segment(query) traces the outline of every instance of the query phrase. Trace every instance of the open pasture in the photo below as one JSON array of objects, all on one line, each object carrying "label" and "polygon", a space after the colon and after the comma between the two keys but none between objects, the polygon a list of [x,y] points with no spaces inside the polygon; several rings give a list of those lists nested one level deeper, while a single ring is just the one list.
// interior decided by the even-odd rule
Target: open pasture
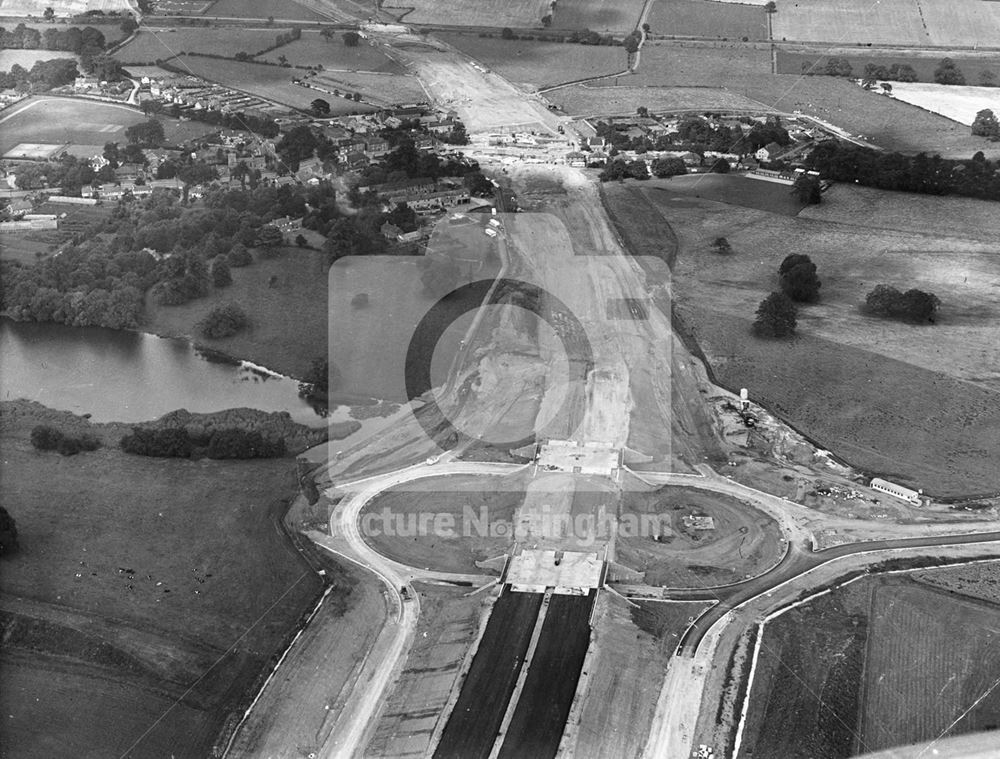
[{"label": "open pasture", "polygon": [[[295,70],[263,64],[216,59],[199,56],[184,56],[175,60],[177,65],[203,79],[274,102],[294,108],[307,110],[313,100],[321,95],[317,91],[291,83],[292,78],[300,73]],[[368,112],[372,107],[362,104],[333,99],[329,101],[334,114],[350,112]]]},{"label": "open pasture", "polygon": [[883,0],[873,3],[863,0],[831,0],[823,3],[782,3],[772,19],[773,35],[776,40],[827,42],[857,44],[881,44],[935,46],[1000,46],[1000,4],[978,0],[928,0],[918,3],[907,0]]},{"label": "open pasture", "polygon": [[[765,48],[736,42],[661,42],[644,44],[638,68],[634,74],[619,79],[618,84],[641,87],[680,86],[694,86],[731,87],[737,91],[733,84],[735,77],[757,74],[767,75],[771,72],[770,54]],[[596,84],[610,85],[614,80],[604,80]]]},{"label": "open pasture", "polygon": [[548,13],[549,0],[452,0],[446,4],[436,0],[389,0],[380,7],[383,12],[393,14],[405,23],[410,24],[485,27],[540,28],[542,17]]},{"label": "open pasture", "polygon": [[[731,91],[710,87],[650,87],[574,85],[548,93],[546,98],[569,114],[590,117],[634,114],[639,106],[643,106],[656,113],[687,111],[741,111],[764,112],[771,110],[768,106]],[[630,81],[625,77],[621,77],[622,82]]]},{"label": "open pasture", "polygon": [[435,36],[474,58],[513,83],[535,89],[554,86],[565,82],[617,73],[625,70],[627,64],[625,51],[622,47],[590,46],[552,42],[505,40],[499,37],[483,38],[468,34],[444,33]]},{"label": "open pasture", "polygon": [[643,6],[645,0],[617,0],[613,3],[606,0],[560,0],[553,15],[552,27],[560,29],[573,29],[578,30],[587,29],[603,33],[612,33],[618,35],[628,34],[638,27]]},{"label": "open pasture", "polygon": [[651,35],[740,39],[745,36],[752,40],[766,40],[768,36],[766,12],[759,6],[720,2],[716,0],[655,0],[647,20]]},{"label": "open pasture", "polygon": [[252,55],[274,45],[278,34],[287,33],[289,29],[275,28],[259,29],[239,27],[210,28],[188,27],[155,28],[145,27],[126,45],[113,55],[124,64],[133,63],[140,64],[169,59],[184,53],[208,53],[213,55],[234,56],[241,51]]},{"label": "open pasture", "polygon": [[378,48],[363,41],[357,47],[346,47],[338,34],[332,39],[325,38],[318,31],[304,30],[300,38],[258,57],[256,59],[277,63],[281,55],[293,66],[309,66],[322,65],[324,69],[336,71],[359,71],[385,73],[404,73],[403,68]]}]

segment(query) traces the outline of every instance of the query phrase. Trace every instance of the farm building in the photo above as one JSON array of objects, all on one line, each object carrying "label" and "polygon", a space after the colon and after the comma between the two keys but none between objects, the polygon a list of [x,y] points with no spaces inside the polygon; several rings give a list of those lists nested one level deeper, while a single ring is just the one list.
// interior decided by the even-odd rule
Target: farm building
[{"label": "farm building", "polygon": [[918,505],[921,504],[920,493],[910,489],[880,478],[872,478],[870,485],[871,488]]},{"label": "farm building", "polygon": [[762,147],[755,152],[756,159],[762,162],[766,162],[773,161],[786,150],[775,142],[772,142]]}]

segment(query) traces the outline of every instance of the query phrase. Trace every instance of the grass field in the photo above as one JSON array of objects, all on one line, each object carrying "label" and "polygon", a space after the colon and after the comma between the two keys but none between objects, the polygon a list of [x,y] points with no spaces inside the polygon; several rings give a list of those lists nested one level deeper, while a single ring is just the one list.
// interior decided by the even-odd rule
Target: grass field
[{"label": "grass field", "polygon": [[958,45],[963,46],[975,45],[986,47],[1000,45],[1000,6],[978,0],[957,0],[953,2],[930,0],[917,4],[903,0],[886,0],[873,4],[860,0],[832,0],[819,6],[815,4],[785,4],[773,16],[773,37],[780,40],[845,43],[938,46]]},{"label": "grass field", "polygon": [[864,717],[860,731],[864,749],[872,751],[959,734],[994,728],[1000,720],[1000,691],[993,686],[1000,676],[1000,607],[957,599],[944,593],[908,583],[889,581],[874,592],[865,667]]},{"label": "grass field", "polygon": [[[908,64],[914,69],[919,82],[934,82],[934,72],[943,56],[940,51],[914,49],[903,53],[897,50],[867,50],[862,54],[855,48],[836,48],[806,49],[804,45],[802,49],[778,48],[776,55],[776,73],[797,75],[803,72],[805,66],[822,71],[829,57],[846,58],[852,67],[852,71],[856,77],[860,77],[869,62],[888,67],[894,64]],[[969,85],[978,85],[982,71],[991,71],[1000,82],[1000,55],[994,51],[965,51],[960,55],[949,55],[964,75]]]},{"label": "grass field", "polygon": [[603,33],[628,34],[638,26],[644,0],[619,0],[611,4],[605,0],[564,0],[558,3],[553,18],[552,27],[560,29],[587,29]]},{"label": "grass field", "polygon": [[[133,755],[207,755],[221,723],[320,589],[320,582],[274,528],[284,501],[296,491],[295,467],[289,459],[237,462],[165,460],[126,455],[115,447],[122,427],[95,427],[76,417],[22,403],[4,403],[0,427],[4,456],[0,466],[5,506],[16,520],[22,550],[4,561],[3,609],[6,616],[3,695],[5,751],[28,758],[64,755],[69,745],[74,756],[120,756],[150,727]],[[35,451],[28,440],[31,428],[42,421],[76,433],[86,428],[105,439],[104,449],[71,457]],[[167,715],[167,707],[183,696],[183,702]]]},{"label": "grass field", "polygon": [[548,3],[544,0],[454,0],[446,4],[433,0],[388,0],[381,5],[382,12],[394,14],[407,24],[422,24],[460,26],[479,26],[525,28],[541,27],[541,18],[548,13]]},{"label": "grass field", "polygon": [[766,12],[759,6],[719,2],[715,0],[655,0],[647,20],[651,27],[650,34],[655,35],[740,39],[745,36],[752,40],[766,40],[768,36]]},{"label": "grass field", "polygon": [[727,203],[789,216],[796,216],[804,206],[793,193],[790,186],[750,178],[737,174],[724,175],[708,173],[704,174],[679,176],[667,179],[651,179],[648,185],[651,196],[669,196],[675,204],[683,197],[698,198],[723,203]]},{"label": "grass field", "polygon": [[[308,109],[311,103],[317,96],[316,92],[292,83],[291,79],[298,74],[295,70],[276,66],[210,58],[199,56],[183,56],[172,62],[198,77],[275,102],[295,108]],[[364,104],[332,99],[330,103],[333,114],[356,112],[370,112],[372,108]]]},{"label": "grass field", "polygon": [[9,49],[1,49],[0,54],[0,71],[10,71],[12,66],[16,64],[30,70],[36,62],[61,58],[77,59],[79,57],[70,52],[64,51]]},{"label": "grass field", "polygon": [[768,106],[737,93],[711,87],[690,86],[656,87],[626,86],[631,80],[627,77],[620,77],[621,86],[613,86],[613,82],[620,78],[604,80],[594,85],[572,85],[546,94],[546,98],[569,114],[591,117],[634,114],[638,107],[643,106],[656,113],[691,110],[706,111],[744,111],[765,112],[769,110]]},{"label": "grass field", "polygon": [[[927,151],[949,157],[969,158],[979,149],[989,156],[1000,156],[1000,144],[972,136],[968,128],[943,117],[873,92],[868,92],[847,80],[823,76],[802,77],[792,74],[771,75],[768,51],[750,45],[717,43],[659,43],[644,46],[637,75],[617,78],[618,84],[649,88],[648,100],[669,106],[672,89],[657,89],[681,85],[721,88],[726,96],[741,96],[785,112],[799,111],[822,119],[886,148],[906,152]],[[587,90],[587,98],[573,98],[572,106],[584,109],[596,108],[597,97]],[[552,102],[558,102],[568,88],[551,94]],[[598,81],[595,86],[612,86],[616,79]]]},{"label": "grass field", "polygon": [[[774,564],[781,556],[780,532],[774,520],[731,497],[678,487],[666,487],[652,492],[625,491],[621,507],[621,516],[653,514],[666,518],[666,531],[658,541],[652,536],[619,537],[617,544],[617,560],[624,565],[645,572],[645,583],[670,587],[696,587],[726,584],[760,572]],[[707,515],[714,519],[715,529],[699,531],[686,527],[682,519],[691,515]]]},{"label": "grass field", "polygon": [[312,21],[329,20],[328,16],[323,16],[292,0],[217,0],[202,14],[209,16],[244,18],[265,18],[272,16],[277,19],[299,21]]},{"label": "grass field", "polygon": [[[249,267],[232,269],[233,285],[221,290],[215,289],[206,297],[178,306],[163,306],[147,301],[145,330],[162,335],[190,336],[212,348],[250,361],[289,376],[302,377],[314,359],[327,356],[327,297],[324,262],[321,253],[287,247],[284,257],[257,261]],[[251,329],[230,338],[207,341],[198,334],[196,325],[214,306],[233,301],[243,306],[251,317]],[[279,278],[275,287],[269,285],[271,276]]]},{"label": "grass field", "polygon": [[210,28],[187,27],[165,29],[144,28],[135,38],[113,55],[124,64],[133,63],[150,63],[159,59],[165,60],[184,53],[209,53],[214,55],[233,56],[240,51],[252,54],[274,45],[277,35],[288,32],[288,28],[275,28],[215,27]]},{"label": "grass field", "polygon": [[965,125],[971,126],[978,112],[985,109],[1000,109],[1000,92],[994,87],[944,85],[924,83],[895,83],[893,87],[893,97],[932,112],[937,113]]},{"label": "grass field", "polygon": [[275,62],[283,55],[291,65],[322,65],[326,70],[367,71],[385,73],[404,73],[404,69],[378,48],[363,41],[357,47],[347,47],[337,35],[330,41],[316,31],[303,30],[301,38],[267,53],[257,59]]},{"label": "grass field", "polygon": [[[997,483],[988,452],[1000,443],[1000,357],[996,350],[1000,301],[991,283],[995,277],[993,246],[997,224],[991,203],[953,198],[944,199],[834,187],[819,208],[804,213],[830,219],[794,218],[691,198],[674,199],[641,183],[604,188],[611,206],[644,202],[672,226],[680,248],[674,267],[674,301],[685,328],[697,339],[720,383],[734,389],[748,386],[752,395],[804,433],[860,468],[900,478],[939,496],[995,492]],[[801,311],[797,338],[791,341],[760,341],[747,337],[758,302],[775,287],[776,267],[787,254],[808,249],[823,282],[820,302]],[[945,304],[936,324],[922,327],[867,317],[858,309],[869,289],[883,282],[935,291]],[[724,257],[711,251],[711,240],[726,235],[736,252]],[[643,200],[631,201],[637,191]]]},{"label": "grass field", "polygon": [[[23,142],[34,142],[96,146],[96,153],[108,142],[125,143],[125,131],[127,127],[145,120],[146,116],[139,111],[125,106],[64,98],[35,97],[24,100],[0,114],[0,154]],[[194,138],[211,130],[206,125],[161,118],[167,139],[177,141]]]},{"label": "grass field", "polygon": [[471,56],[514,83],[537,89],[579,79],[616,73],[624,70],[627,64],[624,49],[619,47],[591,46],[564,43],[481,38],[470,34],[442,33],[435,36]]},{"label": "grass field", "polygon": [[758,756],[780,756],[789,759],[838,759],[851,755],[860,716],[860,696],[867,629],[866,625],[868,590],[857,584],[838,590],[805,606],[794,609],[767,624],[761,644],[754,680],[749,694],[750,706],[746,719],[741,752]]},{"label": "grass field", "polygon": [[[363,529],[367,541],[382,554],[408,565],[461,573],[483,573],[487,571],[476,566],[475,561],[497,557],[510,548],[514,513],[524,500],[524,484],[519,476],[511,478],[492,478],[493,485],[471,476],[453,476],[414,481],[403,488],[386,491],[368,504],[362,513],[362,520],[368,519],[372,530]],[[484,516],[489,523],[488,534],[482,534],[476,523]],[[438,523],[442,528],[435,534],[433,515],[447,515]],[[425,523],[418,521],[422,515],[430,515]]]},{"label": "grass field", "polygon": [[337,72],[323,72],[310,79],[310,83],[333,91],[350,92],[360,92],[366,101],[387,105],[425,101],[428,97],[416,77],[385,73]]}]

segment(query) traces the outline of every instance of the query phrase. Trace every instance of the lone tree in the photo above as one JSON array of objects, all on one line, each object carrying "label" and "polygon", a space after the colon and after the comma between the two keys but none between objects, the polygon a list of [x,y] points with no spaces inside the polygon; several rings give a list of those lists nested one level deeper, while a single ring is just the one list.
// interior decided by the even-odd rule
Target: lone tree
[{"label": "lone tree", "polygon": [[317,117],[325,116],[330,114],[331,108],[329,102],[321,98],[317,98],[311,102],[310,107],[312,114]]},{"label": "lone tree", "polygon": [[357,47],[360,41],[360,35],[354,31],[347,31],[342,36],[344,45],[348,47]]},{"label": "lone tree", "polygon": [[504,27],[501,32],[502,39],[507,40],[511,40],[515,37],[514,33],[512,29],[508,27]]},{"label": "lone tree", "polygon": [[794,334],[797,322],[797,309],[794,302],[782,292],[771,292],[760,304],[756,312],[757,317],[753,325],[753,333],[759,337],[772,338],[779,338],[788,337]]},{"label": "lone tree", "polygon": [[767,13],[772,14],[777,12],[776,4],[774,0],[770,0],[764,6]]},{"label": "lone tree", "polygon": [[1000,140],[1000,123],[992,110],[988,109],[984,109],[978,112],[971,127],[972,135],[986,137],[993,141]]},{"label": "lone tree", "polygon": [[964,75],[952,59],[946,57],[942,59],[934,72],[934,79],[936,83],[952,85],[964,85],[966,82]]},{"label": "lone tree", "polygon": [[234,303],[229,303],[224,305],[215,307],[198,325],[203,337],[214,339],[229,337],[234,335],[249,326],[249,318],[240,306]]},{"label": "lone tree", "polygon": [[18,547],[17,531],[15,521],[3,506],[0,506],[0,556],[8,555],[17,551]]},{"label": "lone tree", "polygon": [[720,236],[715,239],[712,244],[712,247],[715,252],[723,255],[727,255],[733,252],[731,245],[726,237]]},{"label": "lone tree", "polygon": [[780,285],[782,292],[794,301],[803,302],[812,302],[818,299],[821,283],[817,275],[816,265],[810,260],[809,256],[802,254],[793,254],[786,257],[779,268]]}]

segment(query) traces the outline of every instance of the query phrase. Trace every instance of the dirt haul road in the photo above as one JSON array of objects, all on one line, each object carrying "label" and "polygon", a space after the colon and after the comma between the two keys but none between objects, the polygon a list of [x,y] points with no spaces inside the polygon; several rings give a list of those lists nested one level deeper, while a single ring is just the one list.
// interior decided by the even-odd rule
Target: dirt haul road
[{"label": "dirt haul road", "polygon": [[541,98],[520,90],[507,80],[454,49],[439,42],[423,40],[408,34],[383,32],[372,35],[373,40],[383,45],[389,55],[404,64],[409,72],[416,76],[432,101],[440,107],[454,109],[470,134],[520,127],[527,131],[539,130],[552,135],[557,135],[557,126],[565,120],[552,113]]}]

